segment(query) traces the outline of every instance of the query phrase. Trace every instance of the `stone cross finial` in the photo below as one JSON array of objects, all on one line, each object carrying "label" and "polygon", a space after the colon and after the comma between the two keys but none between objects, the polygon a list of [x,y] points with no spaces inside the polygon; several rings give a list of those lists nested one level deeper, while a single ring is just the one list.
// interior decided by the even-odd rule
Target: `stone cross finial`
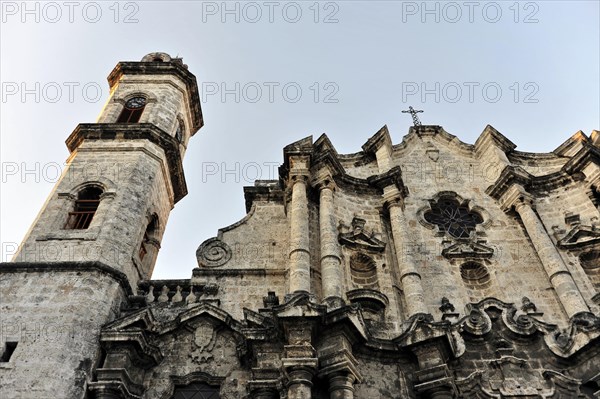
[{"label": "stone cross finial", "polygon": [[400,112],[405,113],[410,113],[412,117],[414,126],[421,126],[421,123],[417,115],[417,113],[421,113],[425,111],[421,110],[416,110],[411,106],[409,106],[409,110],[404,110]]}]

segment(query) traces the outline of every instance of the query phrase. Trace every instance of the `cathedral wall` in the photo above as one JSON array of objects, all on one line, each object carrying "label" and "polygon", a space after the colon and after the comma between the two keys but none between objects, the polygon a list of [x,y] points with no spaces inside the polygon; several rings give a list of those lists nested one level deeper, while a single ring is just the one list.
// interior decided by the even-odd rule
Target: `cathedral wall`
[{"label": "cathedral wall", "polygon": [[228,227],[221,229],[220,233],[222,241],[228,244],[231,250],[231,258],[224,267],[236,269],[263,269],[284,270],[287,265],[287,260],[289,253],[289,223],[282,204],[263,201],[256,201],[249,215],[240,221]]},{"label": "cathedral wall", "polygon": [[376,161],[373,159],[368,162],[363,159],[363,157],[357,156],[348,156],[340,155],[340,162],[344,168],[346,173],[351,176],[358,178],[365,179],[370,176],[375,175],[379,173],[378,167]]},{"label": "cathedral wall", "polygon": [[[526,232],[517,215],[505,213],[497,202],[485,193],[486,188],[495,181],[498,171],[504,167],[498,160],[487,163],[485,159],[476,159],[462,149],[454,148],[452,143],[442,143],[433,139],[413,142],[414,149],[400,158],[396,157],[393,162],[402,167],[404,184],[408,187],[409,194],[405,201],[405,214],[410,232],[415,241],[407,245],[407,250],[412,252],[419,266],[425,291],[425,297],[430,313],[440,315],[439,306],[442,297],[447,297],[462,315],[468,302],[476,302],[490,296],[520,306],[522,298],[526,296],[537,305],[538,309],[546,314],[547,319],[560,324],[567,321],[563,310]],[[447,234],[437,234],[437,227],[427,223],[420,213],[437,194],[445,191],[454,192],[463,200],[470,200],[470,205],[482,208],[485,221],[477,226],[477,237],[494,250],[494,255],[488,260],[475,260],[484,267],[489,275],[489,284],[475,287],[466,284],[461,276],[460,265],[471,259],[448,260],[442,254],[442,250],[458,240]]]},{"label": "cathedral wall", "polygon": [[[545,397],[593,397],[594,387],[576,387],[581,382],[577,380],[569,381],[564,378],[557,378],[557,374],[561,373],[565,376],[578,375],[580,380],[587,381],[597,374],[597,369],[590,360],[598,355],[598,349],[589,347],[589,351],[579,358],[567,359],[557,356],[550,352],[541,332],[526,338],[516,336],[504,327],[499,309],[490,308],[487,312],[492,322],[492,329],[482,336],[464,335],[465,351],[461,356],[450,361],[448,365],[454,372],[459,397],[475,397],[481,388],[489,394],[497,395],[501,392],[516,397],[532,395]],[[587,395],[579,396],[578,393],[587,393]]]},{"label": "cathedral wall", "polygon": [[359,384],[355,384],[355,398],[383,399],[392,398],[415,398],[410,381],[408,377],[414,372],[413,365],[403,361],[385,360],[357,355],[358,367],[362,376],[362,382]]},{"label": "cathedral wall", "polygon": [[7,342],[17,342],[16,348],[8,363],[0,363],[0,389],[3,399],[65,398],[84,398],[85,382],[90,379],[92,370],[98,358],[98,339],[101,327],[118,315],[120,302],[124,299],[122,290],[112,277],[94,270],[68,271],[55,271],[49,270],[0,274],[0,312],[2,316],[0,330],[0,344]]},{"label": "cathedral wall", "polygon": [[535,176],[542,176],[558,172],[564,165],[568,159],[551,154],[540,154],[518,153],[516,154],[510,154],[509,158],[514,165],[518,165],[529,173]]},{"label": "cathedral wall", "polygon": [[350,227],[353,217],[357,217],[366,220],[365,228],[370,231],[374,230],[379,233],[383,231],[379,214],[382,207],[382,199],[377,196],[373,196],[365,194],[359,194],[340,188],[335,191],[334,202],[335,209],[334,212],[335,217],[338,222]]},{"label": "cathedral wall", "polygon": [[[569,187],[551,192],[545,197],[536,199],[536,211],[552,239],[556,243],[580,225],[590,227],[599,224],[600,213],[589,197],[585,186],[580,183],[572,183]],[[591,249],[577,249],[571,250],[561,250],[560,252],[576,283],[586,298],[589,306],[596,307],[590,298],[598,292],[592,283],[599,273],[593,269],[587,271],[590,275],[586,274],[580,263],[579,256]]]},{"label": "cathedral wall", "polygon": [[237,320],[243,319],[243,308],[247,308],[255,311],[264,307],[263,300],[269,291],[273,291],[279,298],[280,302],[283,302],[283,298],[287,291],[287,275],[285,271],[269,271],[250,273],[240,271],[234,272],[225,272],[221,274],[195,276],[192,280],[197,282],[217,284],[219,288],[218,297],[222,309],[229,313]]}]

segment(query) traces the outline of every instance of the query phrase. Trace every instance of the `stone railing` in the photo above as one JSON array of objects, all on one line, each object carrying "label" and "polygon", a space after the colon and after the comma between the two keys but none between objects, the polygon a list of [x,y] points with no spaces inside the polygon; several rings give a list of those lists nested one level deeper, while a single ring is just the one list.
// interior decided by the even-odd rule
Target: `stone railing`
[{"label": "stone railing", "polygon": [[147,304],[156,303],[183,303],[188,304],[204,300],[214,300],[218,292],[218,284],[191,284],[191,280],[150,280],[148,281],[142,281],[138,283],[138,291],[140,296],[145,296]]}]

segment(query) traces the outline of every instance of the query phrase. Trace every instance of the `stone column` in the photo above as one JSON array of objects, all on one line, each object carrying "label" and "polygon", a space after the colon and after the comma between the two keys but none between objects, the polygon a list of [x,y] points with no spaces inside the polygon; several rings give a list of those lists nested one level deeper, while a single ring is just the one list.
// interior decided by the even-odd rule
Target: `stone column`
[{"label": "stone column", "polygon": [[321,265],[322,287],[323,303],[330,308],[340,308],[344,303],[342,290],[343,282],[343,272],[339,247],[337,239],[338,232],[334,217],[334,183],[330,180],[325,180],[320,186],[320,221]]},{"label": "stone column", "polygon": [[353,375],[348,373],[339,373],[329,376],[329,387],[330,399],[354,399],[354,389],[353,384],[355,379]]},{"label": "stone column", "polygon": [[307,193],[307,183],[308,173],[307,169],[294,168],[290,171],[292,190],[292,198],[290,206],[291,210],[291,227],[290,242],[289,265],[289,293],[300,292],[305,292],[310,293],[310,263],[309,240],[309,219]]},{"label": "stone column", "polygon": [[278,392],[275,388],[260,388],[252,390],[250,397],[253,399],[279,399],[280,396]]},{"label": "stone column", "polygon": [[416,267],[414,259],[407,251],[410,240],[408,233],[407,225],[403,209],[403,199],[401,194],[397,188],[393,186],[384,187],[384,199],[389,210],[392,232],[399,270],[399,277],[405,300],[407,309],[406,310],[408,317],[418,314],[426,314],[427,312],[421,281],[421,277]]},{"label": "stone column", "polygon": [[563,260],[547,233],[542,223],[530,205],[530,200],[520,197],[513,206],[519,215],[548,276],[551,283],[569,318],[583,312],[589,312],[589,309],[583,298]]},{"label": "stone column", "polygon": [[122,399],[122,397],[118,392],[117,390],[98,390],[93,394],[93,398],[96,399]]},{"label": "stone column", "polygon": [[314,367],[300,366],[289,367],[287,371],[288,379],[288,385],[287,383],[288,392],[287,399],[310,399],[312,394],[312,385],[313,387],[312,379],[315,371]]}]

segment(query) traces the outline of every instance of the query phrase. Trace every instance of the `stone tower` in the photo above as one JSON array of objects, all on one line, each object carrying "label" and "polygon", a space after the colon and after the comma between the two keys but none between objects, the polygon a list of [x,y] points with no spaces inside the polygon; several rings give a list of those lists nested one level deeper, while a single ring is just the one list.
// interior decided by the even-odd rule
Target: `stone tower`
[{"label": "stone tower", "polygon": [[170,211],[187,193],[182,161],[190,139],[203,125],[197,82],[180,58],[173,58],[164,53],[147,54],[140,62],[119,62],[109,76],[110,96],[96,123],[78,125],[66,141],[70,154],[63,174],[46,201],[12,261],[0,266],[0,282],[2,325],[0,345],[4,361],[0,363],[0,389],[6,397],[31,398],[36,397],[83,398],[92,371],[102,357],[98,339],[101,326],[117,317],[122,303],[131,303],[138,281],[150,279]]}]

